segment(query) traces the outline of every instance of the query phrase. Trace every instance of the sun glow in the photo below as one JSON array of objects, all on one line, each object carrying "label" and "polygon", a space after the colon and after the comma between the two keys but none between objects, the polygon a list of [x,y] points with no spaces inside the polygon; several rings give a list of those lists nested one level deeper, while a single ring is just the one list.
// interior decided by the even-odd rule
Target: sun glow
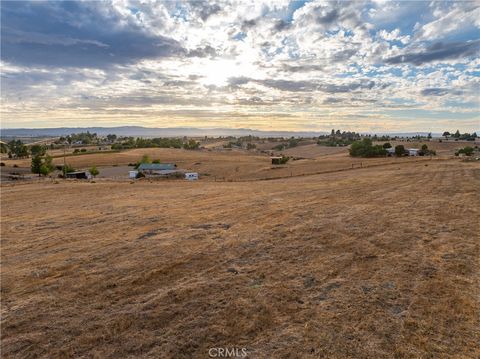
[{"label": "sun glow", "polygon": [[228,84],[228,78],[238,76],[239,69],[237,65],[234,60],[219,59],[221,60],[209,61],[201,71],[204,77],[202,82],[206,85],[224,86]]}]

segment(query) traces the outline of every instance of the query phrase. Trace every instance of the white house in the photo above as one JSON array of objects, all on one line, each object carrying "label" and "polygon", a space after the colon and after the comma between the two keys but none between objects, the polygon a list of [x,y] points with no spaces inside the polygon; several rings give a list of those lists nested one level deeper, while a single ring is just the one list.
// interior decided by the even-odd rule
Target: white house
[{"label": "white house", "polygon": [[410,157],[411,156],[417,156],[420,154],[417,152],[421,151],[418,149],[409,149],[407,150]]},{"label": "white house", "polygon": [[131,179],[135,179],[138,174],[138,171],[134,170],[130,171],[129,172],[129,178]]},{"label": "white house", "polygon": [[390,156],[395,155],[395,149],[392,147],[384,149],[386,150],[388,155]]},{"label": "white house", "polygon": [[197,172],[188,172],[186,173],[185,174],[185,179],[188,180],[198,180],[199,177]]}]

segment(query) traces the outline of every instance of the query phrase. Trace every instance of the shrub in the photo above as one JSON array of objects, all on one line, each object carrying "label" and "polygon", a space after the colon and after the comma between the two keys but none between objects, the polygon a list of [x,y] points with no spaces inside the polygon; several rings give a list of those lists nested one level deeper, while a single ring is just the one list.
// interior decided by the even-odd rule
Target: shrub
[{"label": "shrub", "polygon": [[404,156],[406,151],[405,152],[405,147],[402,145],[397,145],[395,148],[395,154],[398,156]]},{"label": "shrub", "polygon": [[290,157],[282,155],[282,158],[280,160],[280,164],[286,164],[290,159]]},{"label": "shrub", "polygon": [[64,170],[65,173],[68,173],[75,172],[75,167],[74,169],[71,165],[67,164],[66,163]]},{"label": "shrub", "polygon": [[387,143],[384,143],[382,147],[385,149],[393,147],[392,146],[389,142],[385,142]]},{"label": "shrub", "polygon": [[460,154],[465,154],[467,156],[471,156],[473,154],[474,150],[474,148],[469,146],[467,146],[463,148],[458,150],[455,154],[457,157]]},{"label": "shrub", "polygon": [[0,166],[5,166],[5,164],[6,163],[2,162],[1,161]]},{"label": "shrub", "polygon": [[200,142],[198,142],[192,139],[191,139],[183,145],[184,149],[191,150],[195,150],[199,148],[200,144]]},{"label": "shrub", "polygon": [[99,171],[96,166],[92,166],[89,170],[89,171],[93,177],[96,177],[99,173]]},{"label": "shrub", "polygon": [[137,180],[138,178],[142,178],[146,176],[145,175],[143,172],[138,172],[136,176]]},{"label": "shrub", "polygon": [[79,151],[83,152],[87,152],[87,149],[83,148]]},{"label": "shrub", "polygon": [[349,152],[352,157],[372,157],[385,156],[388,152],[380,145],[372,145],[372,141],[368,138],[364,138],[363,140],[353,142],[350,148]]},{"label": "shrub", "polygon": [[140,163],[151,164],[152,162],[150,158],[146,153],[144,156],[143,154],[141,161],[140,159]]}]

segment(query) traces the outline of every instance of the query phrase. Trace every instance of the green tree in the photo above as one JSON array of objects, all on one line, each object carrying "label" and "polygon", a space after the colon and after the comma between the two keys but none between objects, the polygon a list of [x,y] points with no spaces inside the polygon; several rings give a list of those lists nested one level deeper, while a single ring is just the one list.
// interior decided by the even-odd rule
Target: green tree
[{"label": "green tree", "polygon": [[2,142],[0,142],[0,153],[7,153],[8,151],[8,145],[6,143]]},{"label": "green tree", "polygon": [[200,145],[201,144],[193,139],[190,139],[188,142],[184,143],[184,149],[190,150],[194,150],[199,148]]},{"label": "green tree", "polygon": [[432,134],[430,133],[432,132],[428,133],[427,137],[429,140],[432,139]]},{"label": "green tree", "polygon": [[423,151],[427,151],[428,150],[428,146],[425,144],[424,143],[421,147],[422,152]]},{"label": "green tree", "polygon": [[45,155],[47,149],[46,146],[37,144],[31,146],[30,151],[32,156],[37,156],[37,155],[41,156]]},{"label": "green tree", "polygon": [[33,157],[32,156],[31,165],[31,169],[32,173],[41,175],[41,167],[43,163],[42,158],[41,156],[37,155]]},{"label": "green tree", "polygon": [[398,156],[404,156],[405,154],[405,147],[402,145],[397,145],[395,148],[395,154]]},{"label": "green tree", "polygon": [[446,131],[441,135],[445,137],[445,139],[448,139],[448,136],[450,136],[450,132]]},{"label": "green tree", "polygon": [[385,149],[393,147],[392,146],[389,142],[385,142],[387,143],[384,143],[382,147]]},{"label": "green tree", "polygon": [[467,146],[459,150],[456,154],[456,155],[461,154],[465,154],[467,156],[471,156],[473,154],[474,150],[474,148],[469,146]]},{"label": "green tree", "polygon": [[140,163],[151,164],[152,162],[150,157],[148,157],[150,156],[146,154],[144,155],[143,155],[141,160]]},{"label": "green tree", "polygon": [[458,138],[461,136],[461,135],[458,129],[457,129],[454,135],[453,136],[453,137]]},{"label": "green tree", "polygon": [[47,155],[43,157],[39,155],[35,155],[37,156],[32,157],[31,165],[31,169],[32,173],[39,174],[39,176],[43,175],[45,176],[54,171],[55,167],[53,164],[53,161],[51,156]]},{"label": "green tree", "polygon": [[10,158],[21,158],[28,157],[29,155],[28,147],[26,145],[25,146],[21,140],[11,140],[8,144],[9,151],[8,153]]},{"label": "green tree", "polygon": [[89,170],[89,171],[93,177],[96,177],[99,173],[99,171],[96,166],[92,166]]},{"label": "green tree", "polygon": [[70,165],[67,163],[63,169],[64,174],[68,173],[75,172],[75,168]]},{"label": "green tree", "polygon": [[360,141],[356,141],[352,143],[349,151],[351,156],[356,157],[373,157],[384,156],[388,153],[383,146],[379,145],[373,145],[371,138],[365,138]]},{"label": "green tree", "polygon": [[43,163],[40,167],[39,175],[47,176],[51,171],[50,170],[48,166],[44,164]]},{"label": "green tree", "polygon": [[53,158],[51,156],[47,155],[45,155],[43,164],[47,167],[49,173],[53,172],[55,169],[55,167],[53,163]]}]

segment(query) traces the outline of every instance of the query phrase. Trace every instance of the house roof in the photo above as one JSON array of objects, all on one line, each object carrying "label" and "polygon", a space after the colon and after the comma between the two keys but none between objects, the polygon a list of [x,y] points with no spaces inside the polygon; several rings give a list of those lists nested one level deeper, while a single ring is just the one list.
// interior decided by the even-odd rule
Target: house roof
[{"label": "house roof", "polygon": [[70,175],[85,174],[89,173],[89,171],[74,171],[72,172],[68,172],[65,174]]},{"label": "house roof", "polygon": [[142,163],[138,168],[138,170],[174,170],[175,168],[175,164],[167,163],[162,164],[152,163],[153,164]]}]

